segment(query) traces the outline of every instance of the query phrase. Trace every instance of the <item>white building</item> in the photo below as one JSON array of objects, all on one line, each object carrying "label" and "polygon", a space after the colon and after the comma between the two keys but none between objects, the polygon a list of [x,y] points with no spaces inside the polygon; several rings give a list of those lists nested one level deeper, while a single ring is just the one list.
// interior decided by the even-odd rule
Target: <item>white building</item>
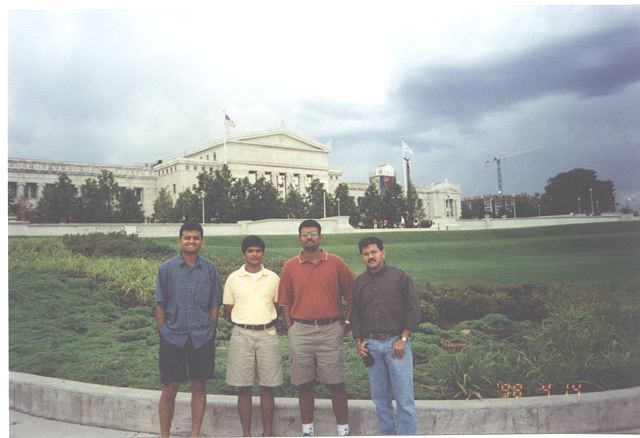
[{"label": "white building", "polygon": [[[328,158],[331,147],[300,136],[285,129],[242,135],[215,141],[146,165],[100,165],[20,158],[8,158],[8,178],[9,190],[18,198],[23,197],[35,208],[45,186],[56,183],[60,174],[66,173],[74,185],[79,188],[90,178],[97,179],[102,170],[111,171],[118,186],[134,189],[146,216],[153,214],[153,204],[160,189],[166,187],[175,200],[181,192],[197,183],[197,175],[203,171],[211,174],[226,163],[235,178],[248,177],[251,183],[262,176],[274,184],[282,194],[290,185],[304,192],[313,179],[318,179],[332,193],[341,181],[343,172],[329,169]],[[458,219],[460,210],[460,188],[447,182],[416,187],[418,194],[423,201],[428,219],[449,217]],[[369,183],[347,183],[351,195],[357,199],[363,196]]]}]

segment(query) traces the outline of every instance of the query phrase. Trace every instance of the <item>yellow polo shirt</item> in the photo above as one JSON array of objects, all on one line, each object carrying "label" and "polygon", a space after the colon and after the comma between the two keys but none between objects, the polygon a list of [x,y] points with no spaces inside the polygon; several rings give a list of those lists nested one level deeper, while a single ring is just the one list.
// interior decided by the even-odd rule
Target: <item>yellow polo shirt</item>
[{"label": "yellow polo shirt", "polygon": [[228,276],[224,287],[223,304],[234,306],[231,313],[231,318],[234,323],[255,325],[260,324],[266,324],[277,318],[277,312],[275,306],[278,297],[279,277],[272,271],[263,267],[254,280],[251,274],[246,271],[243,264],[242,267]]}]

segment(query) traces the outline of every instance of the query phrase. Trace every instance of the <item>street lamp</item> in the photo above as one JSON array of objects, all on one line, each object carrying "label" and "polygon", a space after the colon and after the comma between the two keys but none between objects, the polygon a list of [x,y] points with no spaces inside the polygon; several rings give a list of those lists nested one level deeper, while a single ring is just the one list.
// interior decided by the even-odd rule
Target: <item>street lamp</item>
[{"label": "street lamp", "polygon": [[516,207],[516,198],[514,197],[512,197],[513,203],[513,208],[514,218],[517,218]]},{"label": "street lamp", "polygon": [[337,203],[337,213],[339,217],[340,215],[340,202],[339,198],[336,199]]},{"label": "street lamp", "polygon": [[578,205],[578,215],[582,214],[581,213],[581,205],[580,203],[581,199],[578,195],[577,199]]},{"label": "street lamp", "polygon": [[600,210],[599,209],[599,200],[594,201],[596,202],[596,214],[599,214]]},{"label": "street lamp", "polygon": [[591,214],[593,217],[594,213],[594,205],[593,196],[593,192],[592,188],[589,188],[590,197],[591,205]]},{"label": "street lamp", "polygon": [[537,204],[538,214],[539,218],[541,215],[540,204]]},{"label": "street lamp", "polygon": [[205,203],[206,193],[203,191],[202,190],[199,194],[199,196],[202,202],[202,222],[204,225],[205,221]]}]

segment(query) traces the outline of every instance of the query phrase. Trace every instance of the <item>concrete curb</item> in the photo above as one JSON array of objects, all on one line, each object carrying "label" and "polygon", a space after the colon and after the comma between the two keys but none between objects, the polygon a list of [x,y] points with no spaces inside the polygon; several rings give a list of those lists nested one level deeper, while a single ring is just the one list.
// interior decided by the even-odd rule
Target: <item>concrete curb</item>
[{"label": "concrete curb", "polygon": [[[419,434],[491,434],[514,433],[601,433],[640,428],[640,387],[627,389],[577,395],[464,401],[417,401]],[[10,408],[32,415],[72,423],[148,433],[157,433],[157,407],[160,391],[104,386],[14,372],[10,372]],[[202,430],[207,436],[241,436],[235,396],[210,395]],[[297,398],[278,398],[276,402],[274,432],[279,436],[300,436],[300,424]],[[351,400],[349,406],[351,435],[377,435],[374,405],[365,400]],[[329,400],[316,400],[315,424],[317,435],[336,435],[335,421]],[[190,431],[190,394],[178,393],[173,428],[175,435],[188,435]],[[254,399],[253,431],[259,433],[261,426],[259,402]]]}]

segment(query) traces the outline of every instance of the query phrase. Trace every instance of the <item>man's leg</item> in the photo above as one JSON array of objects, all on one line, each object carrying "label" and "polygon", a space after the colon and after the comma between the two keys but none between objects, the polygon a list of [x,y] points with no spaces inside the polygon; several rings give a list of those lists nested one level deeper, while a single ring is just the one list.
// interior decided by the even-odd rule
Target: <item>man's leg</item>
[{"label": "man's leg", "polygon": [[206,380],[190,379],[191,391],[191,403],[192,427],[191,436],[196,437],[200,436],[200,431],[206,406]]},{"label": "man's leg", "polygon": [[391,359],[388,366],[391,387],[396,402],[398,414],[398,424],[397,433],[400,435],[413,435],[418,434],[417,416],[414,399],[413,382],[413,361],[410,341],[405,347],[405,353],[402,359],[396,357]]},{"label": "man's leg", "polygon": [[314,388],[316,382],[312,381],[307,383],[299,385],[298,389],[299,407],[301,416],[302,424],[308,424],[313,423],[314,411]]},{"label": "man's leg", "polygon": [[348,398],[344,383],[340,383],[342,384],[327,385],[331,393],[332,405],[337,424],[340,425],[344,425],[348,424]]},{"label": "man's leg", "polygon": [[274,396],[273,387],[260,386],[260,399],[261,409],[263,424],[263,436],[273,436],[273,431],[274,401]]},{"label": "man's leg", "polygon": [[376,415],[378,426],[378,430],[381,435],[396,435],[396,430],[393,412],[391,382],[390,384],[387,362],[391,360],[391,349],[392,341],[369,340],[367,346],[370,354],[374,359],[374,364],[367,368],[369,379],[372,400],[376,408]]},{"label": "man's leg", "polygon": [[237,402],[240,419],[241,424],[243,432],[243,436],[247,437],[251,435],[251,420],[252,406],[251,389],[250,385],[249,387],[239,387],[238,402]]},{"label": "man's leg", "polygon": [[170,436],[171,425],[175,407],[175,399],[181,382],[169,382],[171,383],[164,384],[162,390],[158,409],[160,424],[160,433],[163,438]]}]

